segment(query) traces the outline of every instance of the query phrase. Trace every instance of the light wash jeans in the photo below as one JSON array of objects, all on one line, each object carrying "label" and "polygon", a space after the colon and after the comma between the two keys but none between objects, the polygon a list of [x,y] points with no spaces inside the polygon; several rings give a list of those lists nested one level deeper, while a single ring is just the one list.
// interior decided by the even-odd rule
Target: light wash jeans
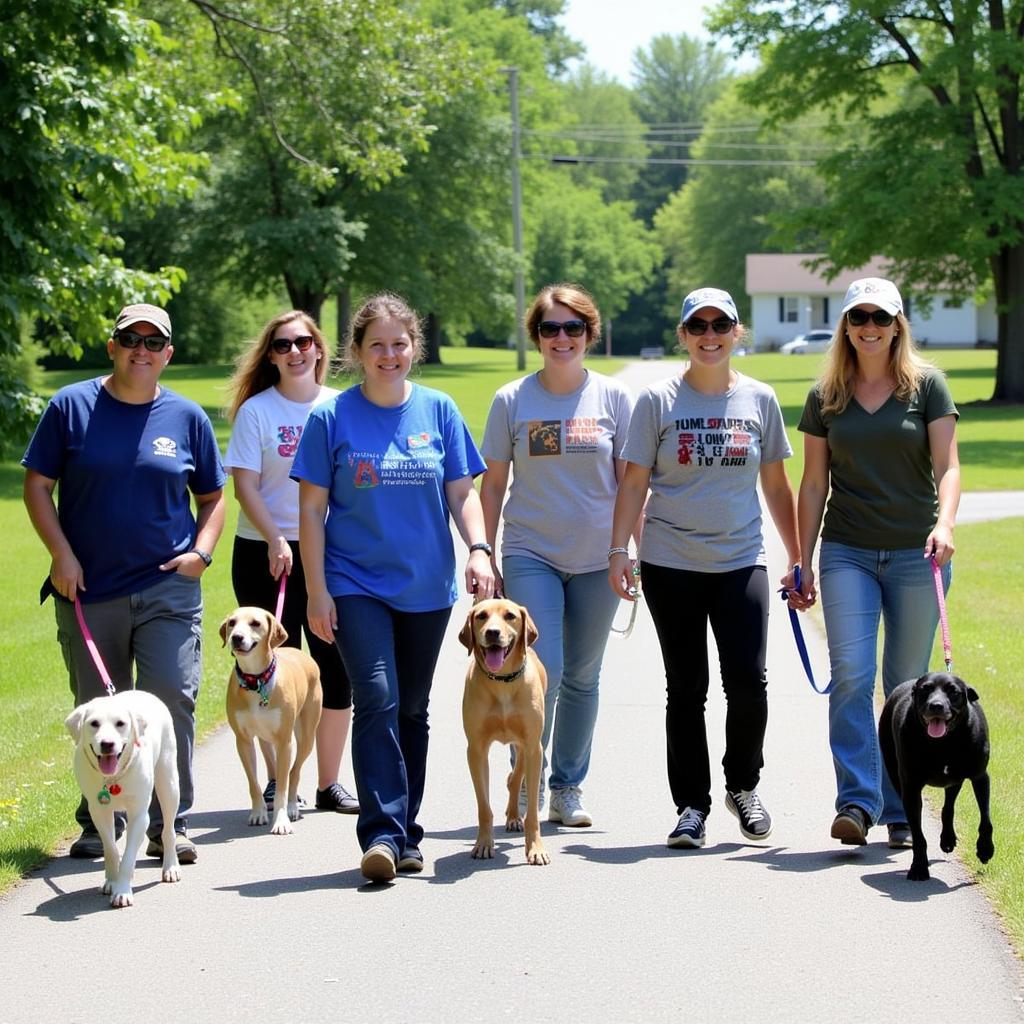
[{"label": "light wash jeans", "polygon": [[[819,580],[830,657],[833,687],[829,697],[830,742],[837,782],[836,810],[853,803],[866,811],[874,823],[904,822],[907,814],[882,765],[873,700],[877,663],[877,644],[880,616],[884,626],[882,682],[886,697],[900,683],[926,673],[939,616],[930,559],[923,558],[923,548],[880,550],[858,548],[825,540],[820,549]],[[951,562],[942,568],[944,590],[951,582]]]},{"label": "light wash jeans", "polygon": [[582,785],[589,768],[593,734],[598,712],[600,671],[609,631],[620,600],[607,583],[607,570],[579,574],[565,573],[542,561],[524,556],[505,556],[501,565],[506,596],[527,608],[540,634],[533,647],[547,671],[543,744],[545,753],[541,787],[548,767],[547,748],[552,743],[550,785],[552,790]]}]

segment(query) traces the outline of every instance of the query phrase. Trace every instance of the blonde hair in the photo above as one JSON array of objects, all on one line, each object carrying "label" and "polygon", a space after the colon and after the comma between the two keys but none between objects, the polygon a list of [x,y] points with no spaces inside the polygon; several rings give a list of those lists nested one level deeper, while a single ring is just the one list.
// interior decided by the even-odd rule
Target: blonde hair
[{"label": "blonde hair", "polygon": [[269,360],[271,344],[279,327],[300,319],[309,331],[320,356],[315,368],[315,379],[318,384],[323,384],[329,370],[330,356],[328,342],[319,327],[308,313],[298,310],[290,310],[274,317],[266,324],[258,336],[237,358],[234,372],[227,386],[228,402],[224,410],[224,416],[229,423],[233,422],[242,404],[251,397],[277,384],[280,379],[278,368]]},{"label": "blonde hair", "polygon": [[342,369],[347,373],[356,374],[362,370],[362,364],[359,357],[364,336],[371,323],[379,319],[393,318],[402,323],[413,345],[413,364],[422,361],[426,354],[421,323],[418,315],[402,297],[390,292],[380,292],[366,299],[351,319],[348,335],[342,358]]},{"label": "blonde hair", "polygon": [[[823,413],[838,414],[845,410],[854,394],[857,368],[856,351],[847,337],[847,318],[845,313],[837,325],[827,352],[822,371],[817,382]],[[890,346],[889,357],[889,370],[895,382],[895,394],[900,401],[908,401],[917,388],[924,373],[932,365],[920,356],[913,338],[910,323],[901,311],[896,316],[897,332]]]},{"label": "blonde hair", "polygon": [[526,330],[536,348],[540,350],[539,325],[550,308],[555,304],[564,305],[578,315],[587,324],[587,341],[586,348],[588,352],[601,338],[601,316],[594,300],[588,291],[578,284],[564,282],[547,285],[538,292],[527,312],[524,319]]}]

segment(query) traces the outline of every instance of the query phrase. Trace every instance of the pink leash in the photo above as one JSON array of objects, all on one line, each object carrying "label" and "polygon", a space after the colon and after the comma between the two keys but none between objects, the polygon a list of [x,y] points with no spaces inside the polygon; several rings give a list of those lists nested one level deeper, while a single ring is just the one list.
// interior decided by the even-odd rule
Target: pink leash
[{"label": "pink leash", "polygon": [[287,572],[282,572],[280,585],[275,612],[275,617],[280,622],[283,611],[286,587],[286,583],[288,576]]},{"label": "pink leash", "polygon": [[77,620],[85,643],[106,690],[108,696],[113,696],[116,692],[110,676],[103,662],[93,637],[86,623],[77,591],[74,600],[74,606]]},{"label": "pink leash", "polygon": [[947,672],[952,672],[952,659],[950,631],[944,595],[943,583],[940,569],[934,555],[931,559],[932,571],[938,606],[945,664]]}]

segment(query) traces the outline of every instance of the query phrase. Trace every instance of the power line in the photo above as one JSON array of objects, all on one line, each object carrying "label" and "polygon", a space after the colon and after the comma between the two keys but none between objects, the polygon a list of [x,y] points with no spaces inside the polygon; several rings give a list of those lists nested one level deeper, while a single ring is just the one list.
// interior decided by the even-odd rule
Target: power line
[{"label": "power line", "polygon": [[737,159],[641,158],[577,155],[551,155],[532,153],[522,153],[522,159],[537,159],[559,164],[630,164],[653,165],[716,166],[815,167],[815,161],[807,160],[777,160]]}]

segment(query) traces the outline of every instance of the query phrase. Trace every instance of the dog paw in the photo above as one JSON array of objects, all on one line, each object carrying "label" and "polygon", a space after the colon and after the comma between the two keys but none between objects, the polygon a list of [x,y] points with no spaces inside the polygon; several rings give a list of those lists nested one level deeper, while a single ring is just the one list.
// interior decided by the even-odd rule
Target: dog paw
[{"label": "dog paw", "polygon": [[530,865],[548,865],[550,862],[550,856],[543,847],[534,847],[527,855],[527,860]]},{"label": "dog paw", "polygon": [[178,863],[170,866],[164,866],[162,870],[161,881],[167,883],[175,883],[181,881],[181,871]]},{"label": "dog paw", "polygon": [[946,831],[945,829],[940,835],[940,847],[942,851],[948,853],[953,851],[957,844],[957,834],[952,830]]},{"label": "dog paw", "polygon": [[471,851],[471,855],[473,859],[492,859],[494,855],[494,848],[493,841],[483,840],[478,840]]},{"label": "dog paw", "polygon": [[110,897],[110,903],[112,907],[117,908],[129,907],[133,905],[133,894],[130,888],[126,891],[117,891],[112,893]]},{"label": "dog paw", "polygon": [[994,855],[994,845],[991,838],[983,838],[979,837],[976,847],[976,854],[979,861],[984,864],[988,862]]},{"label": "dog paw", "polygon": [[251,826],[258,826],[267,825],[269,818],[266,809],[258,810],[254,808],[249,814],[248,823]]},{"label": "dog paw", "polygon": [[293,834],[294,831],[287,815],[281,813],[275,820],[270,834],[277,835],[284,835]]},{"label": "dog paw", "polygon": [[287,804],[287,810],[288,818],[292,821],[298,821],[301,817],[300,807],[298,802]]},{"label": "dog paw", "polygon": [[522,817],[516,815],[507,817],[505,827],[507,832],[522,832],[524,828],[524,821]]},{"label": "dog paw", "polygon": [[907,874],[907,880],[914,881],[924,881],[930,879],[930,872],[927,863],[921,865],[913,862]]}]

